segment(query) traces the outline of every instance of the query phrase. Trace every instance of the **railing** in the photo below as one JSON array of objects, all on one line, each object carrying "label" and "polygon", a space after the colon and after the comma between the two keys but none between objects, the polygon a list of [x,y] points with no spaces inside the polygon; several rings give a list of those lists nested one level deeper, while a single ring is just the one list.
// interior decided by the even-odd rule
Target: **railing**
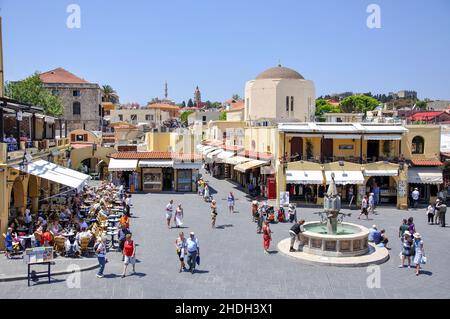
[{"label": "railing", "polygon": [[399,163],[399,157],[388,157],[384,156],[372,157],[364,157],[346,156],[348,157],[340,156],[321,157],[315,156],[316,157],[306,156],[298,156],[290,158],[289,162],[300,161],[300,160],[318,163],[323,164],[334,162],[343,161],[360,164],[377,162],[380,161],[386,161],[392,163]]}]

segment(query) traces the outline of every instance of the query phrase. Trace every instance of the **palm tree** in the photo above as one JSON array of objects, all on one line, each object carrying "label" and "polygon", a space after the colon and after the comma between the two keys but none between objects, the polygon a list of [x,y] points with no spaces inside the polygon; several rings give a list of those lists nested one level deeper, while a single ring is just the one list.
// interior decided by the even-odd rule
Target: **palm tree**
[{"label": "palm tree", "polygon": [[118,102],[118,96],[115,90],[109,85],[103,85],[102,87],[103,93],[103,97],[105,102],[119,103]]}]

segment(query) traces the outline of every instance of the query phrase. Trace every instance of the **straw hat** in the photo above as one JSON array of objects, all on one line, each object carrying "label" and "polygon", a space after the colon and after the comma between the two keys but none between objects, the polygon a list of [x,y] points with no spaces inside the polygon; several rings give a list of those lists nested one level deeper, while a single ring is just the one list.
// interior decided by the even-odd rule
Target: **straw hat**
[{"label": "straw hat", "polygon": [[372,225],[372,228],[377,229],[377,225],[373,224],[375,225]]},{"label": "straw hat", "polygon": [[409,231],[405,231],[404,234],[405,235],[411,236],[411,233]]},{"label": "straw hat", "polygon": [[414,233],[413,237],[417,239],[421,239],[422,238],[420,234],[421,233],[416,233],[418,232]]}]

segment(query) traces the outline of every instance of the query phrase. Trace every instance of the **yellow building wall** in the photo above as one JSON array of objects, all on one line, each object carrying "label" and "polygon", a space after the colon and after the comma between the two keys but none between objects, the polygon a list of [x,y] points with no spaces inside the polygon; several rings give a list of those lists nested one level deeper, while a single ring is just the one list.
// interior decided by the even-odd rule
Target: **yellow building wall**
[{"label": "yellow building wall", "polygon": [[[404,126],[409,130],[407,134],[403,136],[401,148],[402,148],[402,153],[405,158],[409,160],[416,159],[439,159],[440,157],[441,126],[437,125],[409,125]],[[424,138],[424,154],[412,154],[412,141],[415,136],[420,136]]]},{"label": "yellow building wall", "polygon": [[166,152],[168,151],[168,147],[171,146],[171,133],[169,132],[150,132],[146,133],[146,139],[145,137],[148,151],[153,151]]},{"label": "yellow building wall", "polygon": [[92,146],[78,149],[72,149],[71,154],[72,169],[77,169],[80,165],[83,160],[91,158],[97,158],[104,161],[108,165],[110,160],[108,156],[113,153],[117,152],[115,148],[111,147],[105,147],[97,146],[97,149],[94,153]]},{"label": "yellow building wall", "polygon": [[[101,144],[101,140],[93,133],[89,131],[81,129],[77,129],[70,132],[68,135],[69,141],[71,138],[72,134],[77,135],[82,135],[87,134],[87,138],[88,138],[86,142],[90,143]],[[78,143],[76,141],[72,143]]]}]

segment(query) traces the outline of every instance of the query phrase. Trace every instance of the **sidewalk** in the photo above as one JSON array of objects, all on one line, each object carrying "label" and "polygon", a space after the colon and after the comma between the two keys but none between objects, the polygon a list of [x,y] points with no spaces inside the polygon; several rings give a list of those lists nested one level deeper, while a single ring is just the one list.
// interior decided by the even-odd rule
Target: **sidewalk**
[{"label": "sidewalk", "polygon": [[[55,264],[51,266],[51,276],[67,274],[74,272],[74,268],[78,266],[80,271],[85,271],[94,269],[98,267],[98,262],[96,257],[68,258],[58,257],[54,259]],[[22,280],[27,279],[27,265],[23,259],[7,259],[3,252],[0,256],[0,282],[9,281]],[[47,265],[34,265],[31,270],[37,272],[47,270]]]}]

